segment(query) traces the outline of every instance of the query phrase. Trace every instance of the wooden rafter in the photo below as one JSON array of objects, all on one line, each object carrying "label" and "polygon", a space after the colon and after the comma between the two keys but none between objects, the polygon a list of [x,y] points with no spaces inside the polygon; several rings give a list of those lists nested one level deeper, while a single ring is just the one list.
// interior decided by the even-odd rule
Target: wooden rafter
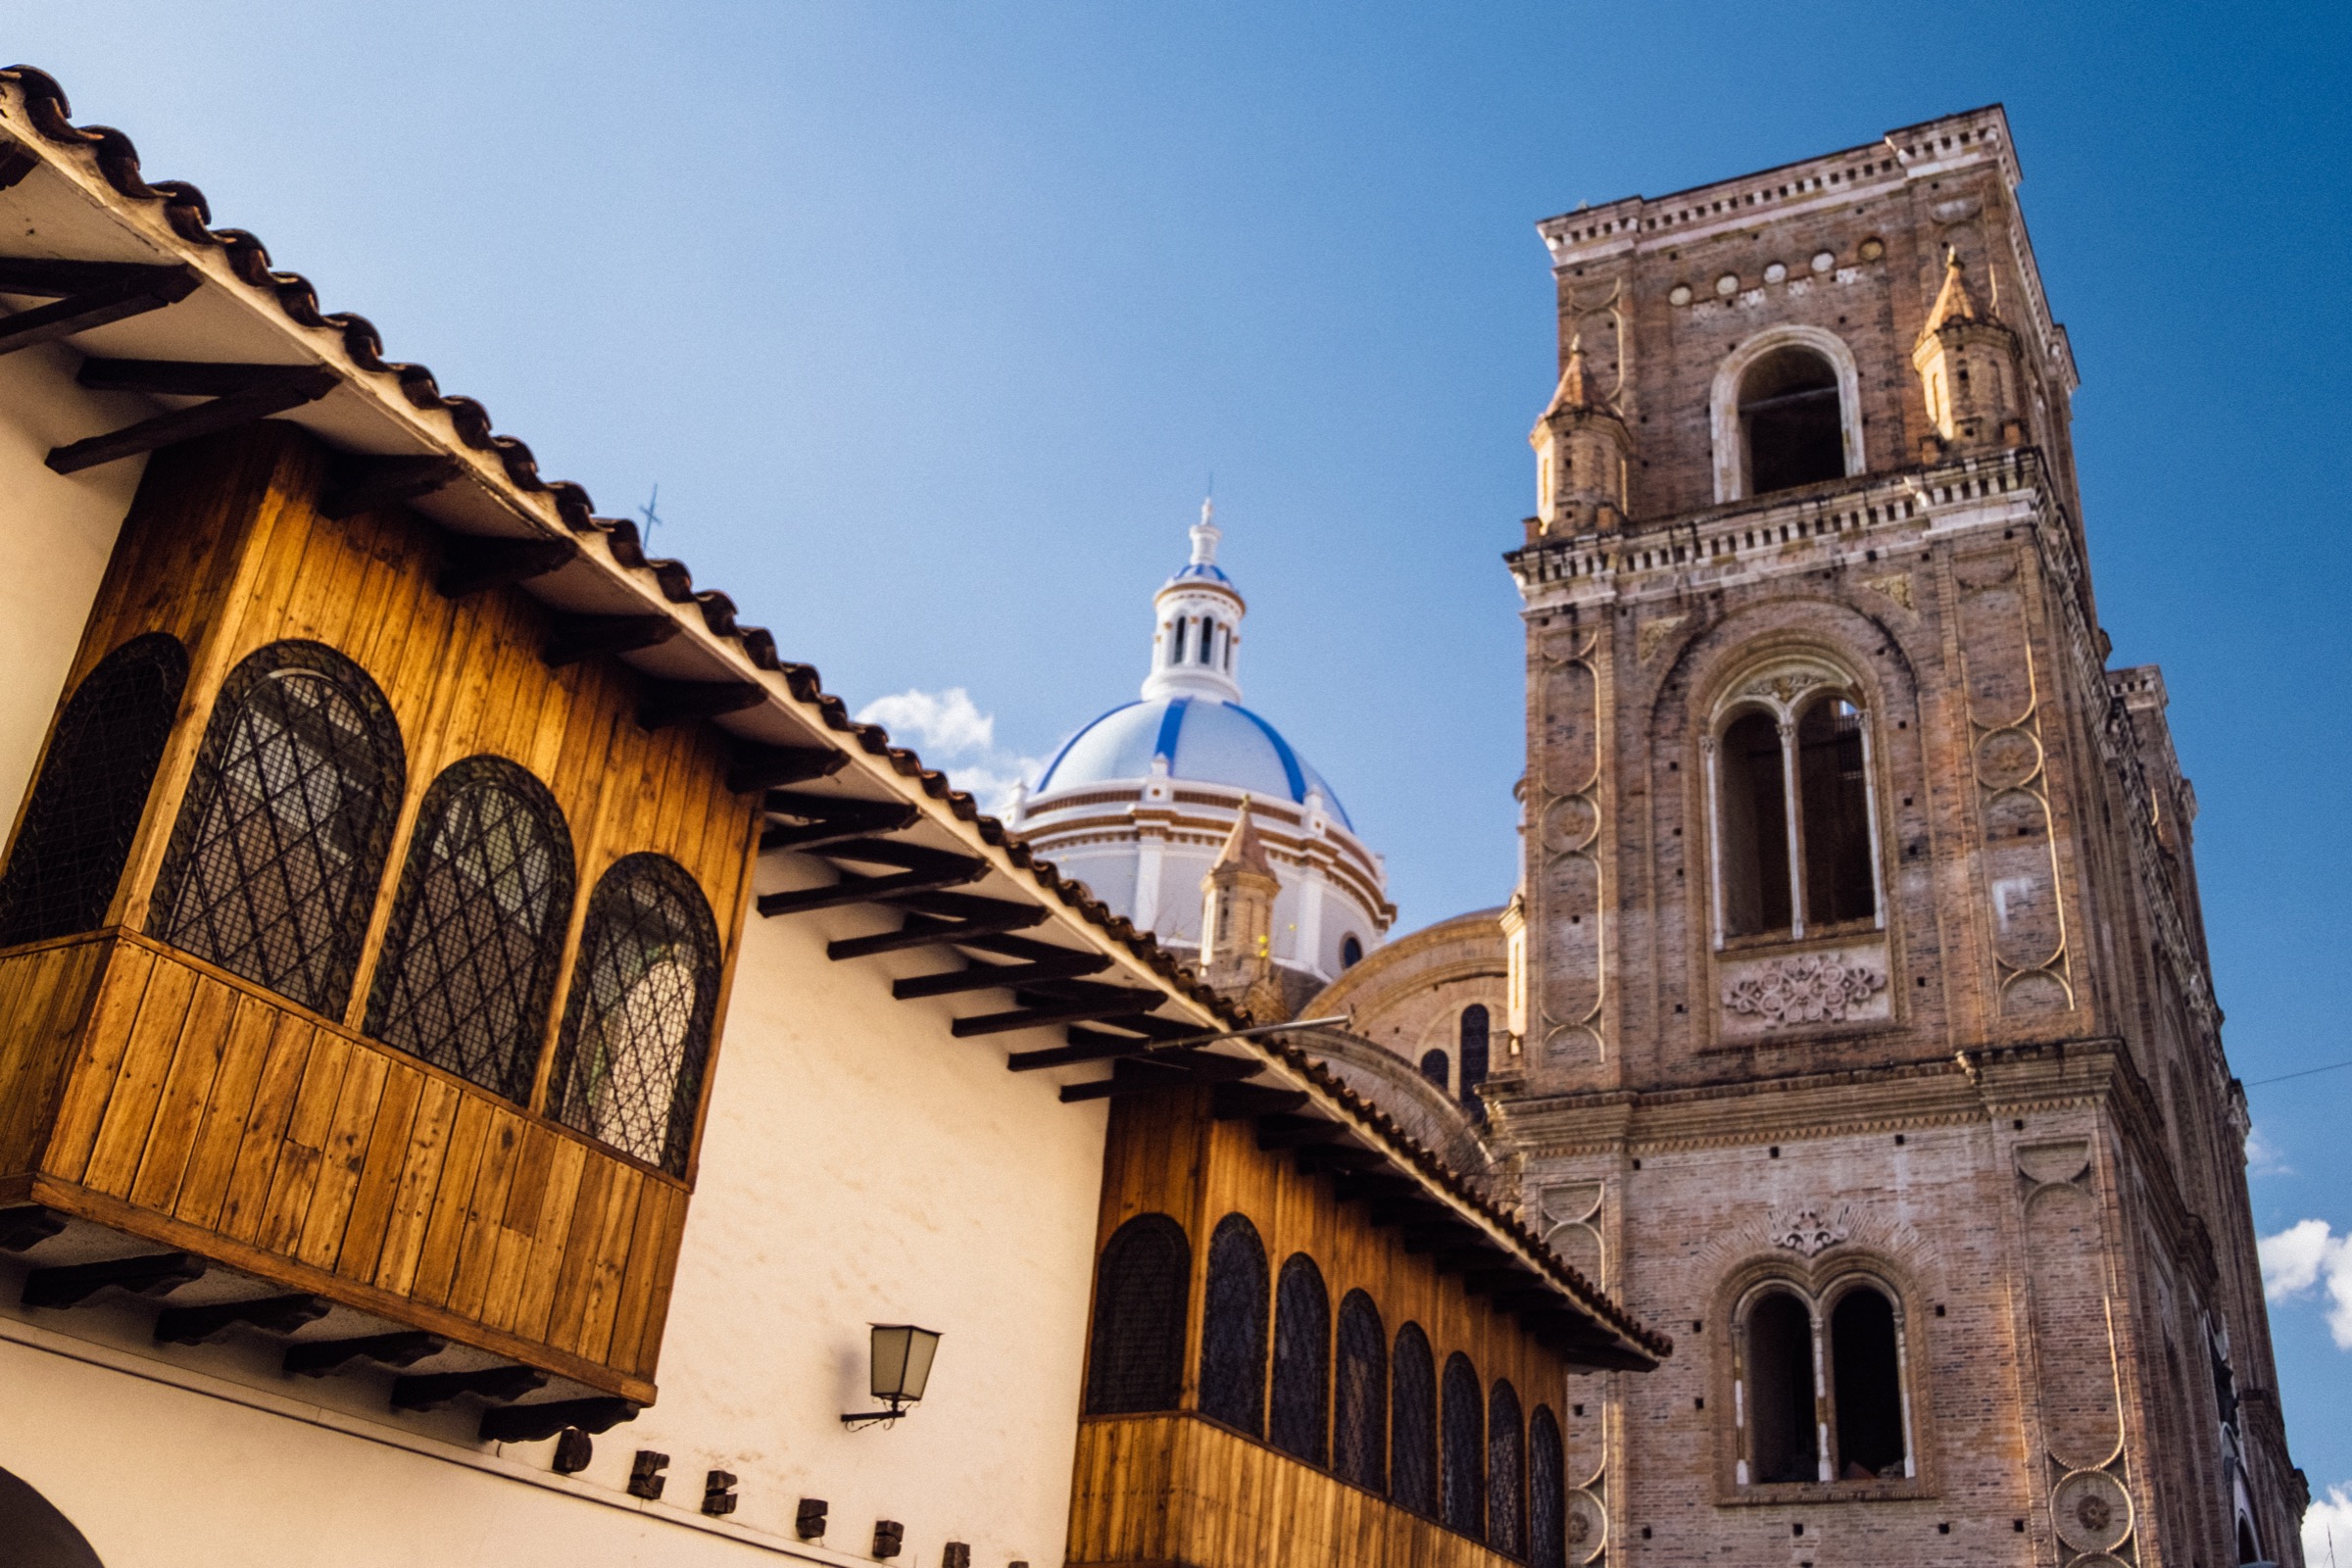
[{"label": "wooden rafter", "polygon": [[763,687],[749,681],[694,682],[648,680],[637,715],[638,723],[650,732],[746,710],[767,702],[768,694]]},{"label": "wooden rafter", "polygon": [[682,628],[669,616],[655,614],[592,615],[586,614],[560,614],[551,617],[552,635],[542,650],[543,661],[553,667],[560,667],[601,655],[613,655],[657,646],[675,638]]},{"label": "wooden rafter", "polygon": [[459,599],[497,587],[512,585],[559,570],[578,558],[578,549],[567,540],[554,538],[532,539],[447,535],[445,561],[435,579],[438,590],[448,598]]},{"label": "wooden rafter", "polygon": [[338,374],[327,366],[249,365],[85,359],[76,379],[94,389],[210,398],[208,402],[163,414],[121,429],[57,447],[46,458],[47,466],[60,473],[70,473],[255,421],[321,398],[339,384]]},{"label": "wooden rafter", "polygon": [[319,1298],[305,1294],[272,1297],[183,1307],[168,1307],[157,1316],[153,1336],[158,1343],[192,1345],[207,1343],[240,1324],[285,1335],[325,1315],[330,1305]]},{"label": "wooden rafter", "polygon": [[733,793],[747,794],[790,784],[809,781],[838,772],[847,762],[847,754],[833,748],[760,745],[737,742],[726,783]]},{"label": "wooden rafter", "polygon": [[896,980],[893,984],[894,999],[906,1000],[991,989],[1021,989],[1040,982],[1080,977],[1097,973],[1110,964],[1106,956],[1075,950],[1052,949],[1025,961],[1003,964],[971,962],[961,969]]},{"label": "wooden rafter", "polygon": [[1121,1019],[1140,1016],[1166,1000],[1163,993],[1150,988],[1092,985],[1080,982],[1058,991],[1022,991],[1014,998],[1021,1005],[1012,1010],[956,1018],[950,1029],[959,1039],[1033,1028],[1051,1024],[1104,1019]]},{"label": "wooden rafter", "polygon": [[0,259],[0,293],[51,298],[54,303],[0,318],[0,355],[70,336],[171,305],[186,297],[200,284],[196,272],[188,267],[115,263],[79,263],[27,259]]},{"label": "wooden rafter", "polygon": [[897,832],[912,825],[920,813],[910,802],[877,801],[846,796],[829,796],[784,789],[767,790],[761,808],[769,815],[793,818],[792,822],[772,824],[763,831],[760,843],[761,854],[792,850],[806,851],[877,833]]},{"label": "wooden rafter", "polygon": [[453,455],[386,456],[344,454],[334,461],[328,485],[319,501],[319,513],[331,518],[345,518],[377,509],[421,498],[455,481],[463,470],[461,461]]},{"label": "wooden rafter", "polygon": [[865,903],[884,903],[909,894],[934,892],[981,879],[991,868],[985,859],[890,840],[858,840],[824,847],[812,853],[836,861],[902,866],[896,875],[874,876],[845,872],[834,885],[761,895],[758,901],[759,912],[767,917]]},{"label": "wooden rafter", "polygon": [[1043,906],[966,895],[937,893],[890,901],[903,907],[924,900],[961,899],[967,905],[984,906],[953,918],[922,912],[908,912],[900,930],[838,940],[828,944],[828,956],[838,962],[891,952],[972,943],[1043,923],[1048,912]]}]

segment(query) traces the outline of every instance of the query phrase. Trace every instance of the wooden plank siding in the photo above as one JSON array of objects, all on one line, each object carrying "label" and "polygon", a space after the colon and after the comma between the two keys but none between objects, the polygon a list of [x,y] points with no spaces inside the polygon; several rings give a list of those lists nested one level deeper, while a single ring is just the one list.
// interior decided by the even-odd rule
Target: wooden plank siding
[{"label": "wooden plank siding", "polygon": [[[728,792],[726,739],[707,724],[640,727],[641,678],[609,657],[548,666],[549,614],[512,587],[450,600],[433,586],[446,548],[435,528],[398,506],[337,521],[318,513],[332,455],[295,425],[266,422],[154,454],[109,564],[60,704],[104,657],[136,635],[167,631],[187,646],[190,668],[182,703],[103,931],[0,954],[0,1181],[13,1202],[31,1183],[48,1202],[313,1292],[648,1401],[701,1133],[699,1124],[681,1182],[554,1123],[545,1113],[549,1071],[585,911],[599,878],[623,856],[654,851],[676,860],[704,891],[719,932],[723,982],[703,1081],[714,1078],[731,962],[748,908],[759,823],[756,800]],[[287,638],[323,642],[377,683],[401,730],[407,777],[347,1005],[325,1017],[140,934],[208,721],[224,679],[251,653]],[[571,839],[576,884],[528,1102],[515,1104],[361,1035],[381,946],[423,795],[447,765],[485,753],[528,769],[557,801]]]},{"label": "wooden plank siding", "polygon": [[1176,1413],[1094,1418],[1082,1423],[1078,1438],[1072,1531],[1066,1559],[1071,1568],[1182,1564],[1189,1568],[1252,1568],[1275,1563],[1348,1564],[1351,1568],[1518,1568],[1518,1561],[1196,1414]]},{"label": "wooden plank siding", "polygon": [[[62,1103],[88,1110],[54,1122],[47,1141],[7,1191],[166,1246],[218,1259],[274,1284],[394,1318],[635,1399],[651,1400],[662,1313],[687,1208],[684,1185],[472,1085],[299,1009],[253,984],[131,933],[0,955],[0,997],[28,988],[27,972],[53,972],[56,991],[75,976],[86,998],[60,1005],[86,1020],[78,1033],[51,1034],[65,1062]],[[125,1006],[89,1005],[89,996],[134,998]]]},{"label": "wooden plank siding", "polygon": [[[1180,1413],[1088,1418],[1082,1422],[1068,1557],[1071,1564],[1186,1564],[1196,1568],[1235,1568],[1273,1560],[1343,1562],[1436,1568],[1512,1560],[1268,1446],[1197,1414],[1209,1241],[1219,1220],[1236,1211],[1250,1218],[1266,1248],[1270,1284],[1295,1252],[1312,1258],[1324,1280],[1335,1337],[1344,1297],[1360,1288],[1377,1306],[1389,1349],[1405,1322],[1417,1323],[1427,1336],[1440,1381],[1451,1353],[1467,1355],[1487,1396],[1499,1379],[1511,1382],[1528,1422],[1540,1404],[1562,1416],[1576,1373],[1517,1322],[1421,1254],[1408,1253],[1396,1229],[1372,1225],[1364,1203],[1339,1201],[1330,1176],[1303,1174],[1292,1153],[1258,1150],[1253,1121],[1213,1119],[1210,1089],[1134,1095],[1114,1102],[1109,1124],[1097,1254],[1123,1223],[1144,1213],[1163,1213],[1182,1224],[1192,1248]],[[1327,1396],[1336,1397],[1338,1359],[1335,1343]],[[1326,1407],[1326,1429],[1336,1431],[1335,1411]]]}]

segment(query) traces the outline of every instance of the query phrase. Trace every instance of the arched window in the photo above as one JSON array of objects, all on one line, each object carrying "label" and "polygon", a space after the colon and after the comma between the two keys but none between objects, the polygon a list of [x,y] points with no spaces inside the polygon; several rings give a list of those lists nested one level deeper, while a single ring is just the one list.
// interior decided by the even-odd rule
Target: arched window
[{"label": "arched window", "polygon": [[1200,1376],[1200,1412],[1259,1438],[1264,1432],[1269,1287],[1268,1261],[1256,1228],[1247,1217],[1235,1212],[1220,1220],[1212,1235],[1208,1260]]},{"label": "arched window", "polygon": [[105,657],[75,689],[58,719],[4,873],[0,875],[0,948],[96,929],[105,921],[174,719],[189,666],[185,649],[169,634],[151,633],[133,638]]},{"label": "arched window", "polygon": [[1749,710],[1727,727],[1719,744],[1723,852],[1724,933],[1735,937],[1787,931],[1791,927],[1790,881],[1783,751],[1778,724],[1770,713]]},{"label": "arched window", "polygon": [[1442,1382],[1443,1460],[1443,1522],[1454,1531],[1483,1540],[1485,1517],[1484,1481],[1484,1394],[1474,1367],[1466,1356],[1457,1351],[1448,1357]]},{"label": "arched window", "polygon": [[679,864],[658,854],[642,853],[622,858],[606,872],[590,898],[554,1063],[549,1100],[551,1114],[568,1125],[673,1174],[684,1174],[700,1102],[704,1064],[715,1006],[720,956],[715,925],[701,890]]},{"label": "arched window", "polygon": [[1749,1428],[1749,1477],[1759,1485],[1819,1480],[1813,1343],[1810,1312],[1805,1302],[1787,1290],[1771,1290],[1758,1297],[1747,1310],[1743,1337],[1744,1409]]},{"label": "arched window", "polygon": [[2236,1519],[2237,1561],[2242,1565],[2259,1563],[2263,1560],[2250,1519],[2241,1513]]},{"label": "arched window", "polygon": [[1564,1451],[1561,1434],[1554,1414],[1546,1404],[1538,1403],[1529,1427],[1529,1562],[1532,1568],[1565,1568],[1567,1557]]},{"label": "arched window", "polygon": [[1843,1480],[1898,1478],[1906,1474],[1906,1448],[1894,1309],[1887,1297],[1872,1286],[1856,1286],[1839,1298],[1830,1317],[1830,1344],[1838,1456],[1837,1475]]},{"label": "arched window", "polygon": [[1172,1410],[1180,1396],[1190,1265],[1189,1242],[1182,1227],[1166,1214],[1151,1213],[1132,1218],[1119,1227],[1103,1250],[1097,1277],[1086,1392],[1086,1413],[1100,1415]]},{"label": "arched window", "polygon": [[1361,961],[1364,955],[1362,943],[1355,935],[1349,934],[1344,937],[1341,947],[1341,961],[1343,969],[1351,968]]},{"label": "arched window", "polygon": [[366,1032],[518,1102],[529,1100],[574,887],[573,853],[561,811],[548,790],[526,770],[501,758],[482,756],[460,760],[439,774],[425,794],[384,941],[367,1017]]},{"label": "arched window", "polygon": [[1386,1335],[1376,1305],[1363,1290],[1351,1290],[1343,1299],[1339,1320],[1336,1411],[1335,1470],[1343,1478],[1374,1492],[1387,1491],[1387,1429],[1389,1383]]},{"label": "arched window", "polygon": [[1490,1017],[1487,1007],[1477,1003],[1464,1007],[1459,1019],[1458,1036],[1461,1067],[1459,1099],[1473,1120],[1485,1120],[1486,1109],[1477,1088],[1487,1078],[1489,1067]]},{"label": "arched window", "polygon": [[1432,1519],[1438,1515],[1439,1492],[1436,1377],[1432,1350],[1420,1326],[1409,1322],[1399,1329],[1395,1342],[1392,1362],[1392,1434],[1390,1467],[1390,1494],[1396,1505]]},{"label": "arched window", "polygon": [[1811,349],[1790,345],[1768,352],[1747,367],[1739,385],[1738,417],[1746,460],[1748,495],[1758,495],[1844,476],[1846,469],[1842,411],[1837,370],[1828,359]]},{"label": "arched window", "polygon": [[1871,807],[1865,714],[1846,692],[1813,677],[1791,707],[1744,708],[1725,725],[1716,744],[1715,817],[1719,848],[1720,920],[1724,937],[1805,935],[1877,921],[1879,874]]},{"label": "arched window", "polygon": [[1820,927],[1871,918],[1877,914],[1860,710],[1841,695],[1825,692],[1804,709],[1797,727],[1800,831],[1803,847],[1807,926]]},{"label": "arched window", "polygon": [[1516,1392],[1507,1380],[1499,1380],[1494,1385],[1490,1399],[1488,1431],[1488,1541],[1496,1552],[1520,1558],[1526,1551],[1526,1519],[1525,1459],[1521,1407]]},{"label": "arched window", "polygon": [[1450,1091],[1450,1062],[1447,1054],[1442,1050],[1433,1050],[1424,1054],[1419,1064],[1421,1075],[1431,1084],[1443,1093]]},{"label": "arched window", "polygon": [[38,1491],[9,1471],[0,1468],[0,1541],[7,1542],[11,1568],[102,1568],[101,1560],[78,1528]]},{"label": "arched window", "polygon": [[405,782],[405,757],[396,721],[376,684],[353,662],[321,644],[289,640],[259,649],[230,670],[216,703],[174,828],[150,915],[149,934],[333,1018],[345,1009]]},{"label": "arched window", "polygon": [[1284,1263],[1278,1282],[1272,1397],[1269,1442],[1275,1446],[1316,1466],[1326,1463],[1328,1449],[1330,1317],[1327,1292],[1317,1266],[1303,1253],[1295,1253]]}]

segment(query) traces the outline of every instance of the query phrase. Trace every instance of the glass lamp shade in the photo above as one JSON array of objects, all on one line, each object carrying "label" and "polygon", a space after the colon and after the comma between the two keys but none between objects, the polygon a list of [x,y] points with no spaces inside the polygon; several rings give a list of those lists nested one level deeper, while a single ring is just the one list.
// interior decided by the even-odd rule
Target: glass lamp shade
[{"label": "glass lamp shade", "polygon": [[941,1334],[911,1325],[898,1324],[871,1325],[870,1383],[872,1396],[896,1404],[918,1401],[923,1396]]}]

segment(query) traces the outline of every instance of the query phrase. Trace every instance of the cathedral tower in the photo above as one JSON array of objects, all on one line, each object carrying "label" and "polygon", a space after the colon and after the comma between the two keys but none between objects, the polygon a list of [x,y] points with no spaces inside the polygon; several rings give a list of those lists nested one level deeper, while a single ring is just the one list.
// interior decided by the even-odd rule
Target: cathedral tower
[{"label": "cathedral tower", "polygon": [[1675,1361],[1648,1379],[1595,1379],[1568,1436],[1587,1509],[1578,1561],[2010,1564],[2056,1568],[2295,1562],[2304,1486],[2285,1449],[2243,1170],[2246,1107],[2222,1047],[2191,861],[2194,798],[2174,758],[2157,672],[2106,667],[2067,423],[2076,367],[2046,302],[2014,193],[2021,175],[1997,107],[1892,132],[1876,143],[1657,199],[1633,198],[1542,223],[1557,282],[1562,385],[1537,429],[1539,512],[1509,562],[1526,606],[1528,720],[1523,884],[1507,910],[1485,919],[1480,977],[1415,980],[1403,958],[1370,963],[1312,1004],[1385,1044],[1391,1017],[1444,1041],[1430,999],[1510,1020],[1493,1047],[1486,1144],[1556,1249],[1683,1340]]}]

